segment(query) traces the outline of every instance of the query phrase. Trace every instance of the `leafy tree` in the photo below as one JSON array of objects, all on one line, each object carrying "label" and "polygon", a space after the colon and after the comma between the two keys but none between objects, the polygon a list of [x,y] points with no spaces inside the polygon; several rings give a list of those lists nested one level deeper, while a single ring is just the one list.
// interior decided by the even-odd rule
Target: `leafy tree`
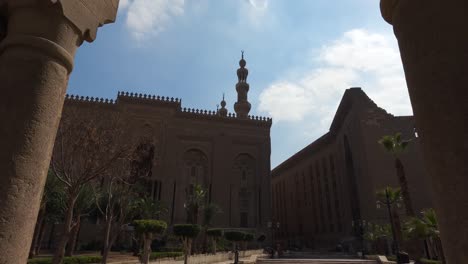
[{"label": "leafy tree", "polygon": [[203,211],[204,215],[203,226],[208,227],[210,227],[212,223],[213,219],[216,214],[222,213],[222,212],[221,208],[217,205],[213,203],[210,203],[203,206]]},{"label": "leafy tree", "polygon": [[197,237],[201,229],[202,228],[198,225],[194,224],[177,224],[173,226],[173,234],[181,238],[183,244],[184,252],[184,264],[187,264],[188,260],[188,256],[191,254],[192,240]]},{"label": "leafy tree", "polygon": [[120,124],[122,120],[114,113],[104,117],[102,113],[96,114],[97,109],[90,109],[86,112],[70,107],[63,113],[60,125],[58,130],[51,162],[51,167],[56,177],[63,183],[66,196],[66,211],[64,217],[64,227],[63,234],[57,246],[53,259],[53,264],[58,264],[62,263],[65,252],[65,247],[71,236],[73,228],[78,224],[77,213],[75,209],[78,197],[85,186],[96,179],[108,173],[110,169],[121,159],[126,157],[127,149],[121,136]]},{"label": "leafy tree", "polygon": [[62,216],[65,208],[64,198],[63,185],[53,174],[52,170],[49,170],[47,177],[45,186],[41,201],[40,208],[38,215],[32,243],[31,245],[29,257],[31,258],[35,256],[39,253],[40,247],[42,240],[46,223],[54,223],[58,221]]},{"label": "leafy tree", "polygon": [[385,148],[385,150],[393,156],[395,161],[395,166],[397,175],[403,198],[407,215],[410,216],[415,216],[412,204],[407,181],[405,173],[404,165],[400,159],[400,155],[406,150],[411,140],[402,140],[401,133],[397,133],[394,135],[387,135],[382,137],[378,142],[380,144]]},{"label": "leafy tree", "polygon": [[232,242],[233,244],[233,249],[235,256],[235,264],[239,263],[239,259],[237,245],[240,241],[241,242],[245,240],[245,233],[240,231],[234,231],[236,230],[232,231],[226,231],[224,232],[224,236],[227,240]]},{"label": "leafy tree", "polygon": [[159,202],[156,202],[146,196],[142,198],[140,194],[145,192],[141,187],[141,180],[147,178],[151,175],[152,171],[154,152],[154,146],[152,142],[143,138],[129,157],[122,160],[111,168],[110,172],[99,178],[100,184],[95,184],[95,192],[98,210],[104,219],[105,225],[102,254],[103,254],[102,263],[107,263],[108,256],[109,252],[119,235],[127,225],[127,223],[136,217],[139,219],[155,219],[166,210]]},{"label": "leafy tree", "polygon": [[151,243],[156,237],[156,235],[160,235],[166,230],[167,226],[166,222],[159,220],[135,220],[134,223],[136,232],[143,236],[144,242],[143,253],[141,259],[142,263],[146,264],[149,263],[149,259],[151,254]]},{"label": "leafy tree", "polygon": [[372,243],[373,250],[371,251],[379,253],[383,253],[387,252],[386,242],[384,245],[386,246],[382,249],[381,246],[379,250],[379,245],[383,245],[380,243],[383,241],[387,242],[385,238],[387,238],[391,237],[391,228],[389,224],[383,225],[381,225],[373,223],[369,223],[365,231],[364,235],[364,239]]},{"label": "leafy tree", "polygon": [[212,244],[212,253],[215,254],[216,254],[217,248],[217,241],[221,236],[222,238],[223,234],[222,229],[207,229],[206,231],[206,235],[211,238]]},{"label": "leafy tree", "polygon": [[379,239],[391,236],[391,229],[390,225],[381,225],[373,223],[369,223],[369,224],[364,235],[364,238],[369,241],[374,242],[378,240]]},{"label": "leafy tree", "polygon": [[210,226],[211,226],[213,219],[215,215],[222,212],[219,206],[213,203],[208,203],[210,204],[204,204],[203,207],[203,216],[204,214],[203,221],[203,229],[204,233],[203,240],[203,246],[204,252],[207,252],[207,242],[208,244],[207,237],[208,239],[207,231]]},{"label": "leafy tree", "polygon": [[74,252],[76,245],[81,224],[82,218],[88,216],[95,208],[95,197],[92,190],[91,186],[87,183],[81,190],[76,201],[74,210],[74,214],[76,218],[76,223],[73,227],[71,231],[70,238],[67,244],[66,253],[65,251],[65,256],[72,256]]}]

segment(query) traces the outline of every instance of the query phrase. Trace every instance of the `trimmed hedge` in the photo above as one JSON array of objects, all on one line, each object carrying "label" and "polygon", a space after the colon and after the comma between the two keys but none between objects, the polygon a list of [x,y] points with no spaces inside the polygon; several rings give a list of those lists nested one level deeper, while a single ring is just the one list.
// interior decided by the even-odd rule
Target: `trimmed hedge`
[{"label": "trimmed hedge", "polygon": [[[64,257],[64,259],[63,264],[84,264],[101,263],[102,259],[102,257],[98,256],[73,256],[71,257]],[[46,257],[48,258],[39,258],[29,259],[27,263],[28,264],[51,264],[52,262],[52,258],[50,257]]]},{"label": "trimmed hedge", "polygon": [[211,237],[221,237],[223,234],[222,229],[208,229],[206,232],[207,235]]},{"label": "trimmed hedge", "polygon": [[224,233],[224,237],[229,241],[237,242],[244,241],[245,235],[245,233],[240,231],[225,231]]},{"label": "trimmed hedge", "polygon": [[144,233],[148,233],[161,234],[167,227],[167,226],[166,222],[158,220],[135,220],[134,223],[135,228],[136,232],[141,234]]},{"label": "trimmed hedge", "polygon": [[188,238],[195,238],[199,233],[201,229],[200,225],[190,224],[177,224],[173,226],[173,232],[176,236]]},{"label": "trimmed hedge", "polygon": [[253,240],[254,240],[254,234],[250,233],[245,233],[244,237],[244,241],[248,241],[249,242]]},{"label": "trimmed hedge", "polygon": [[430,260],[426,259],[422,258],[424,259],[420,259],[421,262],[425,264],[442,264],[442,262],[437,260]]},{"label": "trimmed hedge", "polygon": [[176,258],[182,256],[184,256],[184,253],[182,252],[152,252],[150,256],[150,260],[152,260],[164,258]]}]

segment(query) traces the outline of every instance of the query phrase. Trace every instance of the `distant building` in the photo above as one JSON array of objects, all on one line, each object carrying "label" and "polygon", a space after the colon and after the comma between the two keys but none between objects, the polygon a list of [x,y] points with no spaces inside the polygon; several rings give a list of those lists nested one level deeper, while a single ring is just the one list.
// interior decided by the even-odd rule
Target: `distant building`
[{"label": "distant building", "polygon": [[[245,67],[247,63],[242,56],[237,74],[239,79],[236,87],[238,98],[234,105],[235,113],[228,113],[224,96],[221,102],[221,108],[215,111],[184,108],[180,99],[150,95],[119,92],[115,101],[104,99],[79,96],[67,96],[64,107],[64,113],[73,110],[93,113],[97,116],[104,116],[111,111],[118,113],[125,121],[122,130],[129,142],[147,142],[151,143],[152,158],[150,172],[147,180],[147,194],[167,206],[169,212],[162,217],[169,225],[187,222],[184,202],[195,184],[201,185],[207,192],[207,200],[219,206],[222,212],[213,218],[213,226],[223,228],[234,228],[263,229],[271,217],[270,168],[270,155],[271,151],[270,132],[273,119],[248,115],[251,107],[247,97],[249,86],[247,82],[248,71]],[[79,241],[83,242],[102,239],[99,229],[95,232],[81,231]],[[197,221],[202,224],[203,216],[201,211]]]},{"label": "distant building", "polygon": [[345,92],[332,123],[329,132],[324,135],[276,167],[272,172],[272,190],[273,218],[280,223],[280,229],[275,232],[276,239],[287,245],[322,249],[331,248],[340,243],[352,242],[358,235],[357,224],[363,221],[382,224],[389,223],[386,209],[376,209],[376,191],[387,186],[399,187],[392,156],[377,142],[382,136],[401,132],[404,139],[413,139],[406,152],[401,155],[405,168],[414,209],[418,212],[432,206],[429,188],[430,185],[421,156],[419,141],[415,134],[414,118],[410,116],[393,116],[377,106],[360,88],[351,88]]}]

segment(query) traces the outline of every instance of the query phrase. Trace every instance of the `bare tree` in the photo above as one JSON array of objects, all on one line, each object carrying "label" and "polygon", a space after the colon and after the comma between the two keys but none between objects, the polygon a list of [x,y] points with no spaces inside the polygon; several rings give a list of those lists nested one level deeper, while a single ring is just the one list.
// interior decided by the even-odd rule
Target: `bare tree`
[{"label": "bare tree", "polygon": [[95,188],[97,207],[104,219],[105,225],[102,254],[103,253],[102,263],[107,263],[109,252],[116,240],[127,224],[135,215],[140,213],[141,208],[139,196],[141,196],[140,190],[137,186],[140,180],[151,177],[152,171],[154,152],[154,146],[152,142],[144,140],[135,148],[129,159],[121,162],[108,174],[101,179],[101,184]]},{"label": "bare tree", "polygon": [[51,162],[51,168],[58,179],[64,183],[66,194],[66,211],[64,217],[64,227],[63,234],[58,244],[53,260],[53,264],[58,264],[62,263],[65,252],[66,245],[70,238],[73,228],[78,224],[79,212],[75,212],[76,203],[81,191],[85,185],[107,173],[119,160],[126,156],[126,149],[121,138],[121,131],[120,126],[122,121],[118,112],[107,111],[107,112],[97,109],[79,110],[71,106],[65,109],[58,131]]}]

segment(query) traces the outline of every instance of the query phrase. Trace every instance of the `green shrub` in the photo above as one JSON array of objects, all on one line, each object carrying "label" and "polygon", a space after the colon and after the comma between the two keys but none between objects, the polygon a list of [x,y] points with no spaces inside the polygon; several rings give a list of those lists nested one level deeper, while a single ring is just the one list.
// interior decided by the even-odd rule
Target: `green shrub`
[{"label": "green shrub", "polygon": [[176,236],[186,238],[195,238],[199,233],[201,229],[200,225],[188,224],[177,224],[173,226],[173,232]]},{"label": "green shrub", "polygon": [[246,233],[245,232],[243,241],[247,241],[249,242],[253,240],[254,238],[254,234],[250,233]]},{"label": "green shrub", "polygon": [[141,234],[144,233],[148,233],[159,234],[163,232],[167,227],[167,224],[163,221],[149,219],[151,220],[135,220],[134,223],[135,228],[136,232]]},{"label": "green shrub", "polygon": [[[98,256],[74,256],[72,257],[65,257],[63,263],[64,264],[84,264],[99,263],[102,261],[102,257]],[[27,264],[51,264],[52,262],[52,258],[48,257],[46,258],[37,258],[28,260]]]},{"label": "green shrub", "polygon": [[222,229],[208,229],[206,232],[207,235],[211,237],[221,237],[222,235]]},{"label": "green shrub", "polygon": [[224,238],[226,237],[219,237],[217,241],[217,251],[228,251],[232,249],[232,242],[231,242]]},{"label": "green shrub", "polygon": [[237,242],[244,241],[245,235],[245,233],[240,231],[225,231],[224,233],[224,237],[228,240],[233,242]]},{"label": "green shrub", "polygon": [[150,256],[150,260],[154,260],[164,258],[176,258],[184,255],[184,253],[182,252],[152,252]]},{"label": "green shrub", "polygon": [[163,248],[159,248],[153,252],[183,252],[183,249],[179,247],[161,247]]},{"label": "green shrub", "polygon": [[422,258],[421,260],[420,258],[421,263],[428,264],[442,264],[442,262],[437,260],[430,260]]}]

